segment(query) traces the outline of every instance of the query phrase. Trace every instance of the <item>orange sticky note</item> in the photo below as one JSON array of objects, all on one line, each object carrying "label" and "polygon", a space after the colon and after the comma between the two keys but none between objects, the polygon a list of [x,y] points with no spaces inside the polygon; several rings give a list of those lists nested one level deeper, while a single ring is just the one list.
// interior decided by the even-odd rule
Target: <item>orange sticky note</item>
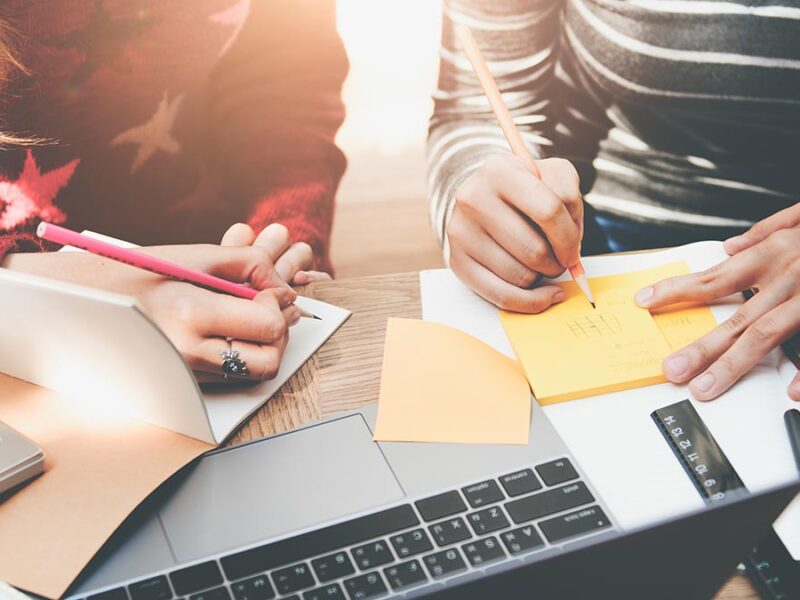
[{"label": "orange sticky note", "polygon": [[528,385],[518,364],[484,343],[461,331],[440,324],[418,320],[391,318],[388,323],[385,344],[377,420],[374,435],[376,441],[527,444],[530,424],[531,397]]},{"label": "orange sticky note", "polygon": [[685,262],[677,262],[640,271],[590,279],[597,309],[592,308],[573,282],[559,283],[566,292],[566,300],[536,315],[501,312],[501,321],[516,353],[522,364],[537,401],[544,405],[665,382],[662,372],[662,361],[671,352],[701,337],[717,324],[708,306],[676,307],[654,316],[636,305],[633,295],[640,289],[665,278],[690,272]]}]

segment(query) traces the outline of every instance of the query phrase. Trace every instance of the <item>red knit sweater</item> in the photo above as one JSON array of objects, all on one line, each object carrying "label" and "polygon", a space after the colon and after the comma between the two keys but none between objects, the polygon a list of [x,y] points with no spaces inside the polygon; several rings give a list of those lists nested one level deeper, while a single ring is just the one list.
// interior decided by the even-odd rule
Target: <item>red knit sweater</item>
[{"label": "red knit sweater", "polygon": [[287,225],[294,240],[311,243],[320,269],[330,270],[328,252],[335,190],[346,165],[333,138],[344,117],[340,94],[348,63],[335,27],[334,0],[2,0],[0,15],[17,33],[14,47],[31,75],[13,77],[3,94],[0,107],[4,131],[54,140],[52,144],[0,151],[0,254],[41,249],[30,232],[42,218],[79,230],[90,229],[144,245],[218,241],[228,225],[244,220],[258,230],[275,221]]}]

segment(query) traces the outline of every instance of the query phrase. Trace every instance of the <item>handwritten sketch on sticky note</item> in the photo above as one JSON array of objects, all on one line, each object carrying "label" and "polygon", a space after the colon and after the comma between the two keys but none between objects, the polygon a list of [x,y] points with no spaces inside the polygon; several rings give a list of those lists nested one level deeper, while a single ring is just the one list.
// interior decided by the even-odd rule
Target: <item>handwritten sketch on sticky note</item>
[{"label": "handwritten sketch on sticky note", "polygon": [[591,284],[597,307],[592,309],[573,282],[560,283],[567,295],[564,301],[537,315],[529,315],[501,312],[501,320],[539,404],[548,404],[664,382],[661,367],[663,359],[679,344],[683,345],[701,336],[716,324],[708,306],[680,308],[655,316],[635,304],[633,297],[637,290],[663,278],[688,272],[685,263],[675,263],[642,271],[592,279]]},{"label": "handwritten sketch on sticky note", "polygon": [[595,314],[590,314],[580,318],[567,321],[567,325],[574,336],[578,339],[584,339],[592,337],[608,336],[614,334],[621,333],[621,327],[619,319],[614,314],[604,313],[599,313]]}]

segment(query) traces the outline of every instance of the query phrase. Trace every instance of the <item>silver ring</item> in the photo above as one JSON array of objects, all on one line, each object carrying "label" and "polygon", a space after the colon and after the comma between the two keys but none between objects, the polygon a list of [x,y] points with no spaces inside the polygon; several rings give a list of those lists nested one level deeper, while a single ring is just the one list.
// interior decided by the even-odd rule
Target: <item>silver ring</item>
[{"label": "silver ring", "polygon": [[228,348],[220,351],[220,355],[222,359],[221,367],[224,379],[227,379],[229,375],[240,377],[244,377],[248,375],[248,369],[245,361],[239,358],[239,352],[232,349],[232,340],[228,339]]}]

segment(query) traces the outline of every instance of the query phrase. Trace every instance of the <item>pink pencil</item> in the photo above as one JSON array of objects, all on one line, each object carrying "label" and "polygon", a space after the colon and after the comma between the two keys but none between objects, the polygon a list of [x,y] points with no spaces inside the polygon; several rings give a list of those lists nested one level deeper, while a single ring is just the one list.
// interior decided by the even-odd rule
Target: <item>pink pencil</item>
[{"label": "pink pencil", "polygon": [[[54,224],[40,222],[36,231],[38,237],[57,244],[68,245],[148,271],[181,281],[190,283],[245,299],[254,299],[259,292],[258,290],[198,271],[180,265],[133,249],[124,248],[105,241],[96,239]],[[302,317],[320,318],[298,307]]]}]

